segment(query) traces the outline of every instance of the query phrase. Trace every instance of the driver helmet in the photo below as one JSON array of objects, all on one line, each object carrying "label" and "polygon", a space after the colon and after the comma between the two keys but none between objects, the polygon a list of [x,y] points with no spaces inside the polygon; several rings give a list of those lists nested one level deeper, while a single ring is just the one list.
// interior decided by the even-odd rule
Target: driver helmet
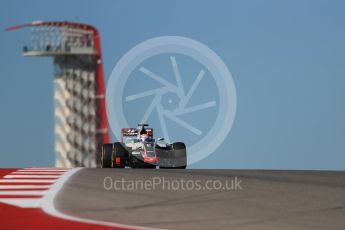
[{"label": "driver helmet", "polygon": [[141,137],[141,139],[143,142],[148,140],[149,136],[148,134],[142,134]]}]

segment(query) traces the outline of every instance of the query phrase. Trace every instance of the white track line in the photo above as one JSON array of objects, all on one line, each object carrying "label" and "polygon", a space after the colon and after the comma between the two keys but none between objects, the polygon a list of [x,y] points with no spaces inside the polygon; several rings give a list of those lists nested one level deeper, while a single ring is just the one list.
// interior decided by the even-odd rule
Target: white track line
[{"label": "white track line", "polygon": [[[0,202],[12,205],[23,208],[40,208],[41,206],[42,197],[46,194],[49,188],[51,188],[51,184],[55,182],[57,178],[63,175],[65,171],[59,170],[57,171],[53,170],[40,170],[38,171],[30,169],[28,170],[24,169],[20,169],[16,171],[6,175],[3,178],[5,179],[0,179]],[[20,184],[5,185],[1,184],[1,182],[8,183],[18,183]],[[40,196],[35,199],[29,196]],[[38,183],[49,183],[48,185],[44,184],[35,184]],[[19,178],[31,178],[29,179],[17,179]],[[21,196],[14,198],[9,196],[16,196]],[[38,179],[40,178],[51,178],[49,179]],[[52,173],[54,175],[48,175]]]},{"label": "white track line", "polygon": [[69,170],[52,169],[38,169],[40,170],[32,169],[21,169],[16,171],[21,172],[65,172]]},{"label": "white track line", "polygon": [[16,172],[20,174],[21,173],[44,173],[48,174],[53,173],[62,173],[62,174],[68,171],[57,171],[49,170],[45,170],[41,171],[43,170],[35,171],[29,170],[25,170],[23,171],[18,171]]},{"label": "white track line", "polygon": [[34,171],[36,172],[22,171],[19,172],[17,171],[9,173],[12,175],[19,175],[23,174],[28,175],[42,175],[40,174],[45,175],[61,175],[65,172],[42,172],[36,171],[38,172]]},{"label": "white track line", "polygon": [[51,185],[0,185],[0,190],[3,189],[47,189],[51,187]]},{"label": "white track line", "polygon": [[61,176],[57,175],[7,175],[2,178],[58,178]]},{"label": "white track line", "polygon": [[14,205],[18,207],[27,208],[39,208],[42,199],[40,198],[24,198],[26,199],[18,198],[0,198],[0,202],[5,203],[10,205]]},{"label": "white track line", "polygon": [[6,191],[0,191],[0,196],[3,195],[14,195],[18,196],[16,195],[24,196],[39,195],[43,196],[48,191],[33,190],[29,191],[31,190],[24,191],[16,190],[10,190]]},{"label": "white track line", "polygon": [[39,167],[41,168],[37,167],[32,167],[34,168],[27,167],[29,168],[23,168],[19,170],[69,170],[69,168],[61,168],[45,167]]},{"label": "white track line", "polygon": [[73,175],[77,172],[83,168],[74,168],[67,172],[61,177],[58,180],[46,194],[42,199],[41,206],[44,211],[48,214],[55,217],[78,222],[92,224],[107,226],[111,227],[131,229],[144,230],[154,230],[154,228],[152,228],[137,226],[121,224],[113,223],[104,221],[100,221],[87,219],[71,216],[63,213],[57,210],[54,204],[55,197],[62,188],[65,182]]},{"label": "white track line", "polygon": [[64,171],[58,170],[59,171],[49,170],[42,170],[44,171],[40,170],[23,170],[19,171],[19,170],[15,172],[20,173],[48,173],[46,174],[53,173],[64,173],[68,171]]},{"label": "white track line", "polygon": [[52,183],[56,182],[56,180],[46,179],[41,179],[43,180],[37,179],[0,179],[0,184],[1,182],[12,183]]}]

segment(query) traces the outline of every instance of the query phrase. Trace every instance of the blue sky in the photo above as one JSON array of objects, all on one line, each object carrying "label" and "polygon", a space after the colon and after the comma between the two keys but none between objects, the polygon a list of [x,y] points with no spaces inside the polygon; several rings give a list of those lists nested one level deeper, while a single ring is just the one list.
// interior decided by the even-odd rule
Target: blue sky
[{"label": "blue sky", "polygon": [[[68,1],[0,1],[0,28],[37,20],[75,20],[91,24],[97,27],[102,37],[103,61],[107,79],[115,65],[126,52],[138,43],[157,36],[173,35],[191,38],[203,43],[216,52],[222,59],[231,71],[237,92],[237,111],[234,124],[224,143],[209,157],[193,165],[193,168],[319,169],[326,170],[345,170],[345,52],[344,1],[310,0],[288,0],[206,1]],[[46,166],[53,165],[53,110],[52,89],[53,69],[52,60],[48,58],[25,58],[21,56],[21,47],[29,42],[29,29],[9,33],[0,30],[0,63],[1,67],[0,100],[1,117],[0,122],[0,167]]]}]

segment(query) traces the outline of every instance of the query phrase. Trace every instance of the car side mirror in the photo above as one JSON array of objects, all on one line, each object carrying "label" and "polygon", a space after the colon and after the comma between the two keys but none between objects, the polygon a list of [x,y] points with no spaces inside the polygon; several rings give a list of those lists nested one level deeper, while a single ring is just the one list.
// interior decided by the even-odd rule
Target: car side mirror
[{"label": "car side mirror", "polygon": [[164,141],[164,138],[159,138],[156,140],[160,141]]}]

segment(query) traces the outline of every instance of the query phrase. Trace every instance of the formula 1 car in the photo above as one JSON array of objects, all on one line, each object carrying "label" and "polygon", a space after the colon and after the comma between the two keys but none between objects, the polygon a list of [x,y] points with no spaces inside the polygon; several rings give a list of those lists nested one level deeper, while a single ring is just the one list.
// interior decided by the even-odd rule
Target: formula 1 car
[{"label": "formula 1 car", "polygon": [[121,131],[121,142],[107,143],[102,145],[101,154],[101,168],[123,168],[127,167],[136,168],[156,168],[157,166],[160,168],[174,168],[185,169],[187,164],[186,148],[185,144],[181,142],[171,143],[165,143],[163,138],[158,138],[156,141],[153,137],[153,128],[146,128],[149,124],[138,124],[138,128],[123,128]]}]

